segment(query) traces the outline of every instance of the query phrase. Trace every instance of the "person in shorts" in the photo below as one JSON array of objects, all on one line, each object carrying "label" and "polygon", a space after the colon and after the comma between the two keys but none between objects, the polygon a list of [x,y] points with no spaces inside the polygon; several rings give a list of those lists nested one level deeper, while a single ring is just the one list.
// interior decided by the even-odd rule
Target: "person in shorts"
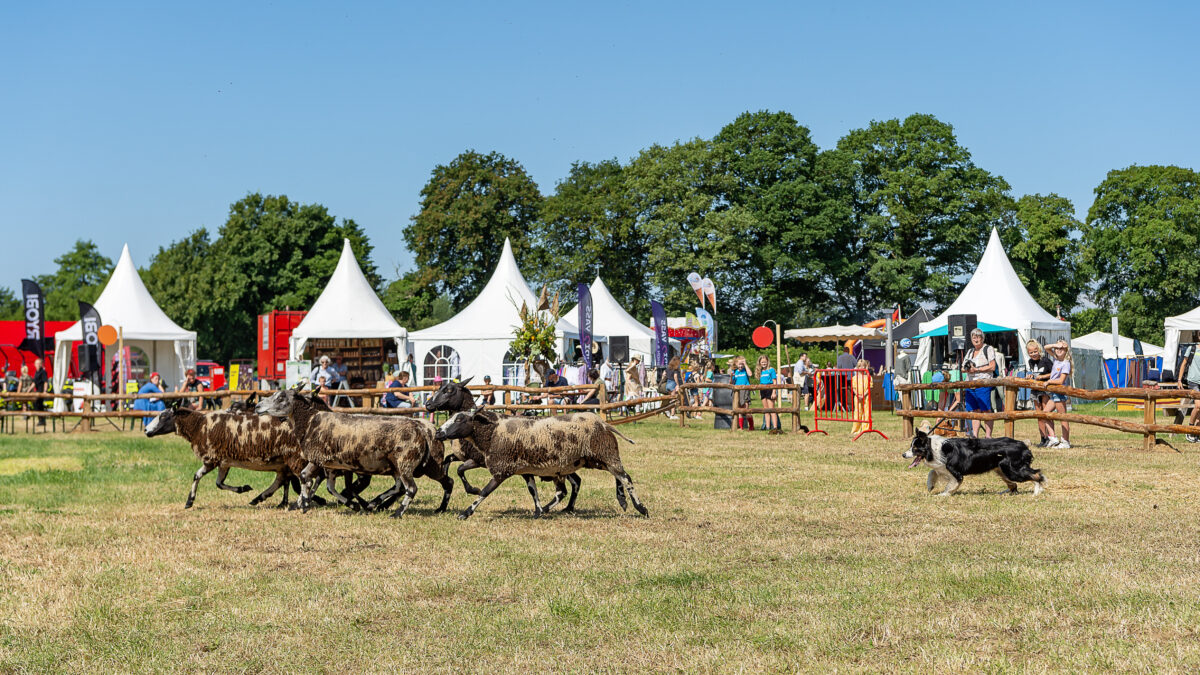
[{"label": "person in shorts", "polygon": [[[758,360],[756,373],[758,378],[758,383],[762,385],[775,384],[778,376],[776,370],[771,366],[769,356],[761,355]],[[763,412],[763,428],[770,434],[780,434],[779,414]],[[760,393],[763,407],[769,410],[776,406],[777,389],[761,389]]]},{"label": "person in shorts", "polygon": [[[1196,391],[1200,391],[1200,360],[1195,358],[1196,344],[1188,346],[1177,372],[1184,374],[1179,380],[1179,387]],[[1196,426],[1200,416],[1200,399],[1192,399],[1193,406],[1189,421],[1189,426]],[[1188,433],[1185,437],[1188,442],[1196,443],[1200,442],[1200,436]]]},{"label": "person in shorts", "polygon": [[[1072,369],[1072,360],[1069,347],[1065,340],[1061,340],[1047,347],[1053,359],[1053,366],[1047,384],[1062,386],[1069,386]],[[1061,438],[1049,437],[1046,447],[1068,449],[1072,447],[1069,441],[1070,431],[1070,424],[1064,420],[1059,422]],[[1067,413],[1067,395],[1060,393],[1051,393],[1048,412],[1054,412]]]},{"label": "person in shorts", "polygon": [[[1040,344],[1035,340],[1030,340],[1026,343],[1028,362],[1028,378],[1040,382],[1045,382],[1049,380],[1053,369],[1053,360],[1043,350]],[[1050,396],[1047,392],[1034,390],[1030,392],[1034,410],[1050,412]],[[1038,447],[1046,447],[1050,439],[1054,437],[1054,421],[1038,419],[1038,424],[1041,437]]]}]

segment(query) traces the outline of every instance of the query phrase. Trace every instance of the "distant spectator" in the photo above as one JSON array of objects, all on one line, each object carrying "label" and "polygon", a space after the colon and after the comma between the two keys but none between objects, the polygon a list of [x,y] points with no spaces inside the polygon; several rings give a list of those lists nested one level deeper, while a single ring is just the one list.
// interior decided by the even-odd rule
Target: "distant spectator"
[{"label": "distant spectator", "polygon": [[[49,380],[48,374],[44,367],[44,362],[42,358],[36,358],[34,363],[35,369],[35,373],[33,377],[34,389],[34,393],[46,393]],[[45,410],[44,400],[39,398],[33,402],[33,409],[40,412]],[[39,417],[37,421],[37,426],[45,426],[45,420],[43,417]]]},{"label": "distant spectator", "polygon": [[606,399],[606,387],[598,369],[592,368],[588,374],[589,384],[596,385],[597,387],[592,394],[582,400],[580,405],[597,405]]},{"label": "distant spectator", "polygon": [[857,364],[857,360],[850,354],[850,348],[843,346],[839,355],[836,361],[836,367],[839,369],[845,369],[847,370],[856,368]]},{"label": "distant spectator", "polygon": [[[756,375],[758,379],[758,384],[763,385],[775,384],[778,377],[776,370],[771,365],[770,357],[762,354],[757,361]],[[778,413],[763,412],[763,428],[771,434],[777,434],[781,433]],[[759,391],[764,409],[770,410],[776,407],[776,389],[763,389]]]},{"label": "distant spectator", "polygon": [[[19,393],[34,393],[34,380],[29,374],[29,369],[27,365],[22,364],[20,370],[20,376],[17,391]],[[23,409],[27,410],[31,408],[31,403],[24,402],[19,406]]]},{"label": "distant spectator", "polygon": [[851,389],[853,397],[853,416],[855,421],[851,431],[851,436],[855,436],[869,429],[870,425],[866,421],[869,415],[871,403],[870,399],[872,379],[870,373],[870,363],[865,359],[861,359],[855,363],[858,370],[851,377]]},{"label": "distant spectator", "polygon": [[[737,385],[750,385],[750,374],[745,357],[735,356],[731,361],[730,372],[732,384]],[[750,402],[749,390],[735,390],[734,395],[735,408],[746,408]],[[739,414],[737,420],[738,428],[753,428],[753,419],[751,415]]]},{"label": "distant spectator", "polygon": [[[159,412],[166,409],[165,403],[160,397],[152,397],[148,398],[139,398],[134,401],[133,409],[148,412]],[[148,394],[164,394],[160,373],[152,372],[149,380],[137,393],[141,395]],[[154,417],[147,416],[142,418],[144,426],[150,423]]]},{"label": "distant spectator", "polygon": [[[1178,383],[1181,388],[1186,388],[1196,391],[1200,391],[1200,359],[1195,359],[1196,345],[1188,345],[1177,371],[1180,375]],[[1200,415],[1200,399],[1192,399],[1193,407],[1190,417],[1189,426],[1196,426]],[[1200,442],[1200,436],[1188,434],[1184,437],[1189,442],[1195,443]]]},{"label": "distant spectator", "polygon": [[310,382],[315,383],[323,376],[326,383],[331,383],[334,378],[334,374],[330,366],[331,361],[329,355],[322,355],[318,360],[317,364],[312,370],[310,374]]},{"label": "distant spectator", "polygon": [[415,382],[417,381],[417,369],[415,364],[414,355],[410,353],[408,354],[405,362],[402,366],[402,370],[410,374],[410,381]]},{"label": "distant spectator", "polygon": [[[971,347],[965,352],[961,366],[962,373],[967,380],[975,381],[994,377],[997,366],[996,353],[992,346],[985,344],[983,332],[977,328],[970,332]],[[966,412],[992,412],[991,399],[993,387],[979,387],[963,390],[962,398]],[[993,421],[972,420],[975,437],[979,437],[981,428],[986,431],[986,437],[991,439],[993,430]]]},{"label": "distant spectator", "polygon": [[[1028,378],[1043,383],[1049,380],[1053,369],[1053,360],[1045,354],[1040,344],[1035,340],[1030,339],[1026,344],[1028,361]],[[1050,395],[1043,391],[1030,391],[1034,410],[1051,412]],[[1038,419],[1038,424],[1041,437],[1038,447],[1046,447],[1050,438],[1054,437],[1054,424],[1052,420],[1044,420]]]},{"label": "distant spectator", "polygon": [[[488,390],[481,395],[479,403],[482,405],[491,406],[496,405],[496,396],[494,390]],[[489,386],[493,383],[490,375],[485,375],[483,379],[483,383],[485,386]]]},{"label": "distant spectator", "polygon": [[329,368],[333,374],[333,378],[330,382],[330,387],[342,387],[343,383],[348,383],[348,368],[343,362],[343,358],[339,355],[334,358],[333,364]]},{"label": "distant spectator", "polygon": [[[1064,386],[1069,386],[1072,369],[1072,360],[1069,347],[1065,340],[1061,340],[1047,347],[1053,358],[1053,368],[1046,384]],[[1069,441],[1070,433],[1070,424],[1064,420],[1059,423],[1061,437],[1056,439],[1051,435],[1046,447],[1068,449],[1072,447]],[[1050,396],[1051,411],[1066,413],[1067,395],[1053,392]]]},{"label": "distant spectator", "polygon": [[[203,389],[203,383],[197,379],[195,369],[190,368],[185,371],[185,379],[176,390],[178,392],[196,392]],[[198,409],[198,399],[189,399],[182,400],[181,406],[193,410]]]}]

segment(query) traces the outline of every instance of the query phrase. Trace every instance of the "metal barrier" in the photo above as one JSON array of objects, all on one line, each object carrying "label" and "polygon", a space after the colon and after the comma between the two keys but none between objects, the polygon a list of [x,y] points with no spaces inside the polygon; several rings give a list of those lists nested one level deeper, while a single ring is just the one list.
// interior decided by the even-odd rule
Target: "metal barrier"
[{"label": "metal barrier", "polygon": [[814,427],[808,434],[820,433],[828,435],[826,431],[819,428],[820,421],[833,422],[848,422],[854,424],[851,433],[856,441],[867,433],[875,433],[887,440],[887,436],[873,426],[873,419],[871,395],[872,383],[870,369],[818,369],[815,373],[814,400]]}]

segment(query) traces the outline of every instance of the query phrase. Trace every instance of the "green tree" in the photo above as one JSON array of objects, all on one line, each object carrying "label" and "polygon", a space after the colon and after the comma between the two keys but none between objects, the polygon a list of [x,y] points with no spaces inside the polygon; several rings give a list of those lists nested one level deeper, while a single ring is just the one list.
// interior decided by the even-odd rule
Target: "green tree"
[{"label": "green tree", "polygon": [[0,320],[8,321],[13,320],[24,320],[22,299],[15,294],[12,290],[6,287],[0,287]]},{"label": "green tree", "polygon": [[54,260],[58,267],[54,274],[34,276],[34,280],[39,284],[46,298],[46,319],[57,321],[77,321],[79,317],[78,301],[94,302],[102,290],[113,268],[112,260],[100,254],[99,250],[92,240],[77,240],[69,251]]},{"label": "green tree", "polygon": [[648,250],[646,238],[639,229],[633,203],[625,182],[625,170],[616,159],[593,164],[584,162],[573,163],[569,176],[557,184],[555,194],[545,199],[535,234],[537,258],[531,279],[537,286],[550,285],[552,291],[560,292],[564,300],[576,297],[576,283],[591,283],[598,274],[617,300],[627,309],[648,319],[649,311],[645,271]]},{"label": "green tree", "polygon": [[380,296],[383,303],[398,321],[410,331],[419,330],[442,322],[452,317],[454,313],[448,298],[436,295],[433,291],[433,283],[424,279],[416,270],[403,275],[386,285]]},{"label": "green tree", "polygon": [[432,281],[436,294],[448,296],[456,311],[478,295],[499,261],[504,239],[509,237],[519,263],[531,258],[529,234],[535,228],[542,199],[537,186],[519,163],[495,152],[484,155],[471,150],[461,154],[448,164],[435,167],[429,182],[422,188],[420,209],[404,232],[406,243],[414,254],[420,278]]},{"label": "green tree", "polygon": [[346,237],[350,240],[352,249],[368,281],[378,290],[382,282],[370,258],[372,249],[365,234],[353,220],[334,218],[323,205],[294,203],[285,196],[265,196],[255,193],[231,205],[228,219],[211,245],[203,229],[157,252],[146,272],[147,286],[166,313],[197,332],[201,356],[225,361],[231,358],[250,357],[255,354],[257,315],[273,309],[310,308],[334,271]]},{"label": "green tree", "polygon": [[1095,271],[1096,287],[1094,295],[1098,306],[1108,311],[1116,310],[1123,334],[1154,342],[1162,339],[1164,318],[1188,311],[1197,305],[1200,285],[1200,172],[1175,166],[1134,166],[1111,171],[1095,191],[1096,197],[1083,228],[1084,262]]},{"label": "green tree", "polygon": [[980,257],[991,227],[1003,225],[1010,202],[1007,182],[974,164],[967,149],[958,144],[951,126],[929,115],[915,114],[905,119],[874,122],[865,129],[853,130],[839,141],[837,148],[821,153],[817,161],[817,179],[822,187],[819,212],[811,224],[820,231],[809,250],[815,265],[831,316],[840,320],[862,320],[898,303],[911,307],[920,302],[945,307],[954,297]]},{"label": "green tree", "polygon": [[[1096,331],[1105,332],[1111,332],[1111,315],[1107,310],[1097,307],[1091,307],[1075,311],[1068,317],[1071,327],[1072,337],[1079,337]],[[1122,332],[1128,333],[1121,327]]]},{"label": "green tree", "polygon": [[1068,313],[1074,308],[1090,279],[1082,264],[1080,240],[1076,236],[1084,225],[1074,216],[1074,208],[1071,201],[1055,194],[1043,195],[1025,195],[1016,202],[1014,212],[1015,226],[1001,230],[1003,241],[1015,270],[1031,295],[1040,305],[1054,315],[1060,305],[1063,312]]}]

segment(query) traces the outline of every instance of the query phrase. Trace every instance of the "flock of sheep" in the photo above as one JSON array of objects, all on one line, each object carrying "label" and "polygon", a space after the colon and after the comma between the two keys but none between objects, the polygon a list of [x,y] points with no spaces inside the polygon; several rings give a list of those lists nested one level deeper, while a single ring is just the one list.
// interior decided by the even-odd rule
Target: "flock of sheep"
[{"label": "flock of sheep", "polygon": [[[522,475],[532,496],[535,516],[544,514],[570,494],[564,511],[573,511],[581,483],[577,471],[583,467],[608,471],[615,477],[617,501],[624,511],[628,498],[640,514],[648,516],[620,459],[617,437],[625,438],[599,414],[580,413],[538,418],[505,416],[476,405],[467,387],[468,381],[444,384],[429,401],[427,409],[452,413],[448,421],[438,429],[428,420],[412,417],[385,417],[334,412],[317,396],[294,390],[278,391],[251,408],[252,402],[232,405],[229,410],[206,413],[175,407],[161,412],[144,430],[149,437],[175,432],[189,442],[202,465],[195,473],[185,508],[193,505],[200,478],[216,469],[217,487],[243,494],[252,488],[224,484],[230,468],[272,472],[277,477],[269,487],[250,501],[255,506],[284,488],[280,508],[288,506],[290,488],[298,493],[297,505],[304,510],[327,502],[314,492],[323,480],[336,502],[356,511],[371,512],[387,509],[400,500],[392,516],[401,518],[419,490],[415,479],[424,476],[439,483],[443,491],[438,513],[446,511],[454,484],[447,471],[452,462],[461,461],[458,472],[466,492],[478,497],[458,518],[467,519],[494,489],[511,476]],[[391,476],[396,484],[367,502],[361,496],[374,476]],[[490,471],[492,479],[480,490],[467,482],[465,471],[482,467]],[[540,505],[535,478],[555,483],[555,497],[544,507]],[[456,451],[445,453],[445,441],[458,440]]]}]

